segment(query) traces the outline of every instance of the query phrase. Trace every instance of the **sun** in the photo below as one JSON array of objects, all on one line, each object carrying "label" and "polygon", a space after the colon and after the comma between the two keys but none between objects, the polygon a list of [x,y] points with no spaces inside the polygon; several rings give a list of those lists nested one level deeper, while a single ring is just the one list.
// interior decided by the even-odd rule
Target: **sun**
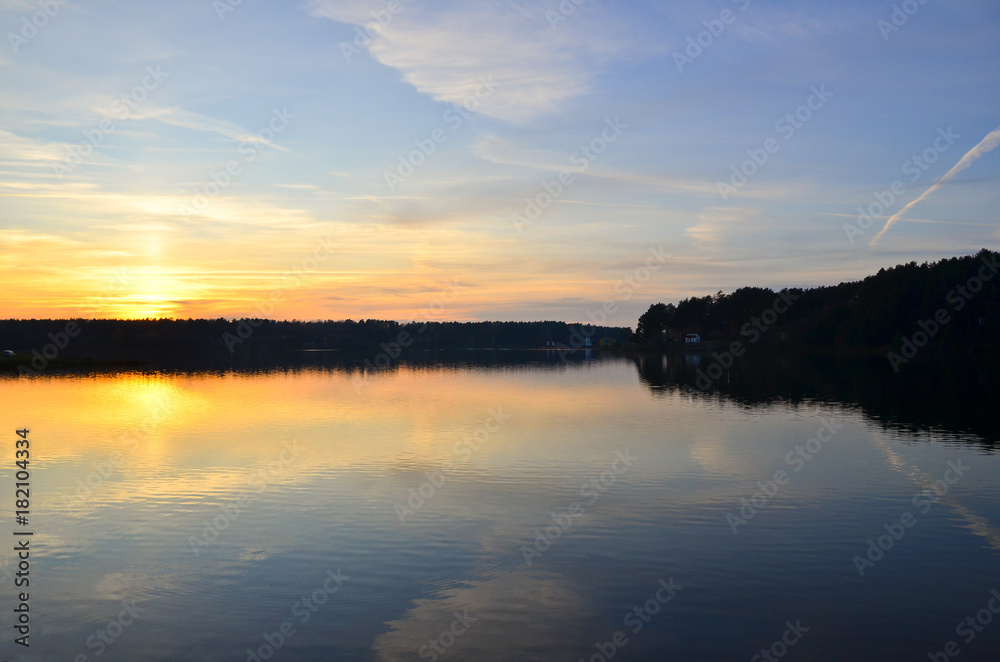
[{"label": "sun", "polygon": [[194,295],[192,284],[168,269],[152,266],[132,269],[126,268],[121,269],[113,283],[109,283],[100,294],[91,301],[92,316],[119,319],[170,318]]}]

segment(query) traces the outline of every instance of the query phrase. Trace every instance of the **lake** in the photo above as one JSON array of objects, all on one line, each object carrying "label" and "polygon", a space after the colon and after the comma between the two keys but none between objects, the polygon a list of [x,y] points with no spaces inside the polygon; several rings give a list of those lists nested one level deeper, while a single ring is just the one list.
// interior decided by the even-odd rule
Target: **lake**
[{"label": "lake", "polygon": [[[1000,613],[1000,468],[995,370],[973,362],[891,373],[884,361],[768,358],[741,362],[707,393],[694,386],[703,357],[480,352],[426,357],[367,374],[332,353],[318,353],[290,367],[71,374],[0,380],[9,456],[3,465],[12,533],[15,428],[31,429],[30,589],[30,649],[13,645],[15,614],[5,606],[4,660],[220,660],[681,660],[995,660],[1000,649]],[[13,605],[17,552],[1,552],[5,605]]]}]

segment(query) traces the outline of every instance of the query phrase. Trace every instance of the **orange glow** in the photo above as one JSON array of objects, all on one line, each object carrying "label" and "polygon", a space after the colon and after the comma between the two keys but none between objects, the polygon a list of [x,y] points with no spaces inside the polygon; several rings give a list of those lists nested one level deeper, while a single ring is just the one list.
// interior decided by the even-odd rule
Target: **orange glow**
[{"label": "orange glow", "polygon": [[[559,258],[546,246],[553,240],[542,227],[530,241],[501,228],[484,234],[481,219],[468,218],[445,229],[423,226],[318,222],[307,215],[261,205],[261,209],[220,199],[213,202],[211,217],[187,221],[170,214],[171,198],[73,193],[45,197],[58,210],[70,214],[76,205],[93,205],[92,213],[109,216],[107,223],[93,221],[91,231],[51,232],[0,229],[0,279],[9,285],[0,292],[4,317],[170,318],[265,317],[276,319],[361,319],[430,320],[524,319],[523,310],[539,310],[534,319],[552,319],[555,315],[545,313],[547,301],[581,301],[578,313],[556,314],[556,319],[583,321],[588,307],[583,302],[617,297],[613,286],[622,276],[622,269],[597,265],[584,241],[559,248]],[[648,283],[642,296],[665,298],[654,283]],[[638,265],[646,258],[641,248],[632,256]],[[199,239],[204,230],[212,240]],[[634,323],[631,314],[621,324]],[[531,263],[531,270],[516,266]]]},{"label": "orange glow", "polygon": [[[484,425],[492,411],[510,413],[496,436],[505,440],[484,450],[483,454],[529,452],[536,441],[517,432],[554,415],[580,426],[627,409],[638,394],[627,388],[611,393],[603,382],[581,382],[570,394],[550,387],[555,374],[527,380],[522,374],[501,371],[477,373],[456,370],[403,368],[388,373],[370,373],[359,383],[360,373],[310,371],[266,376],[233,374],[175,375],[127,373],[115,375],[0,380],[0,397],[41,438],[49,439],[53,462],[75,456],[105,457],[114,452],[131,453],[129,462],[150,468],[180,464],[188,468],[205,468],[217,461],[240,467],[272,462],[286,441],[298,438],[303,447],[320,446],[336,449],[322,455],[344,469],[375,463],[435,464],[437,458],[452,456],[454,444]],[[219,445],[216,440],[236,438],[249,440],[237,446]],[[359,439],[354,430],[369,430],[367,437]]]}]

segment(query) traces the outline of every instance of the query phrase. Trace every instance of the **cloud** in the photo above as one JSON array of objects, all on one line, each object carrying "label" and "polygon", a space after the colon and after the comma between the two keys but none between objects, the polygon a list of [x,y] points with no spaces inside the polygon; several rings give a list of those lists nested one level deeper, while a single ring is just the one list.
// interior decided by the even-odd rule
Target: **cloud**
[{"label": "cloud", "polygon": [[19,229],[10,229],[8,230],[0,230],[0,249],[15,247],[22,247],[28,244],[39,244],[67,246],[76,244],[75,240],[65,237],[31,232]]},{"label": "cloud", "polygon": [[[557,634],[564,634],[581,612],[581,597],[565,580],[556,576],[535,576],[524,568],[505,571],[500,577],[467,582],[467,586],[445,590],[431,598],[419,598],[401,619],[387,623],[387,630],[375,639],[373,646],[378,662],[390,662],[414,659],[414,652],[420,651],[421,657],[429,657],[428,640],[437,639],[442,632],[450,628],[458,613],[469,621],[467,630],[458,625],[453,632],[464,630],[449,650],[451,658],[487,661],[511,659],[509,633],[503,626],[510,618],[510,605],[515,605],[521,623],[518,633],[518,643],[521,648],[537,648]],[[508,548],[506,554],[513,556]]]},{"label": "cloud", "polygon": [[481,76],[492,76],[499,90],[480,107],[478,112],[517,123],[559,110],[567,100],[589,93],[601,65],[618,49],[629,49],[627,41],[614,35],[614,22],[587,12],[597,8],[579,8],[554,28],[545,14],[553,10],[537,3],[526,7],[502,2],[451,3],[447,6],[403,3],[403,9],[380,26],[373,21],[373,12],[386,12],[385,3],[335,0],[313,0],[312,13],[340,22],[371,27],[372,38],[367,50],[378,61],[403,73],[403,80],[439,102],[461,103],[479,89]]},{"label": "cloud", "polygon": [[702,223],[697,225],[689,227],[685,229],[685,234],[698,243],[714,243],[721,240],[721,228],[712,223]]},{"label": "cloud", "polygon": [[888,219],[884,227],[872,240],[869,245],[872,249],[882,237],[909,209],[925,199],[943,185],[947,183],[957,174],[971,166],[974,161],[997,147],[1000,143],[1000,126],[988,134],[974,147],[961,158],[958,163],[917,198],[909,203],[905,207]]},{"label": "cloud", "polygon": [[312,184],[274,184],[275,187],[280,188],[284,188],[296,190],[300,190],[315,191],[319,190],[319,186]]},{"label": "cloud", "polygon": [[[774,224],[769,224],[760,207],[728,207],[714,206],[704,208],[695,215],[698,223],[685,228],[685,235],[691,239],[694,246],[711,254],[712,250],[723,249],[728,250],[735,245],[745,246],[750,244],[753,238],[760,238],[766,233],[772,234],[777,228]],[[730,259],[736,257],[730,253]]]},{"label": "cloud", "polygon": [[8,159],[15,161],[42,162],[57,162],[63,159],[68,146],[60,143],[43,143],[26,138],[4,130],[0,129],[0,162],[9,163]]},{"label": "cloud", "polygon": [[143,119],[154,119],[168,125],[209,133],[216,133],[236,142],[256,142],[277,150],[287,151],[287,148],[250,132],[236,124],[179,108],[152,108],[132,110],[128,119],[138,120]]},{"label": "cloud", "polygon": [[599,162],[588,162],[585,167],[570,160],[571,153],[562,153],[535,147],[523,147],[513,141],[491,135],[483,138],[473,146],[475,156],[485,161],[499,165],[527,168],[555,173],[566,171],[572,173],[584,173],[589,177],[607,180],[655,191],[670,192],[682,192],[700,195],[717,195],[717,189],[713,182],[688,178],[668,176],[639,172],[617,171],[602,167]]}]

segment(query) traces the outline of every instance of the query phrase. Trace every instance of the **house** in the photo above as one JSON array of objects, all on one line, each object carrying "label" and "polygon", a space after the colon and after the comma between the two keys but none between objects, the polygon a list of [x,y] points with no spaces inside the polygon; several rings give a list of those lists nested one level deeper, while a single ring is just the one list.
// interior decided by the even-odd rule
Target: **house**
[{"label": "house", "polygon": [[700,343],[701,339],[700,334],[694,333],[685,334],[684,340],[685,344],[689,344]]}]

